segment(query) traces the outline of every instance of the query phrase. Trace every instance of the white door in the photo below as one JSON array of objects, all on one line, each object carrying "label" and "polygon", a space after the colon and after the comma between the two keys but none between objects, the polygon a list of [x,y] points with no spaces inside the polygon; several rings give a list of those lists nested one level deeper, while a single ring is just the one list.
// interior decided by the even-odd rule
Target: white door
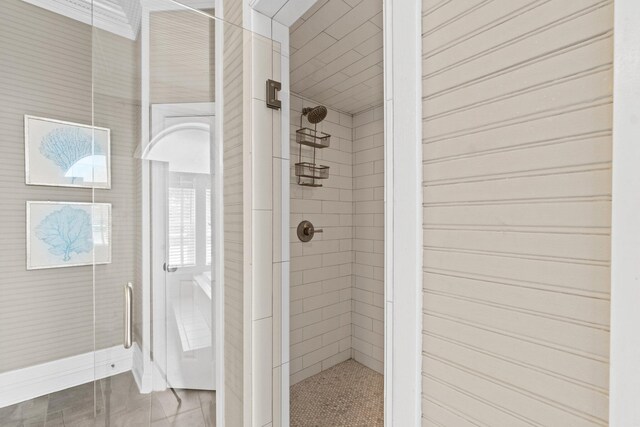
[{"label": "white door", "polygon": [[145,157],[152,161],[152,210],[154,236],[161,236],[153,241],[154,261],[153,299],[154,303],[154,357],[158,370],[162,373],[168,387],[190,389],[213,390],[215,381],[213,308],[212,271],[212,202],[210,164],[210,153],[214,133],[213,104],[176,104],[152,106],[152,144]]}]

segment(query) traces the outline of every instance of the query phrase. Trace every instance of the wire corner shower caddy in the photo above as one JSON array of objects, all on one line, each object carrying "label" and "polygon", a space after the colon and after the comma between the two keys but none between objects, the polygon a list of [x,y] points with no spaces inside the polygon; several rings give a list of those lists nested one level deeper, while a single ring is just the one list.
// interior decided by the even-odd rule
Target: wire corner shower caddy
[{"label": "wire corner shower caddy", "polygon": [[[316,164],[316,150],[329,147],[331,135],[317,130],[317,124],[323,120],[327,114],[327,109],[323,106],[316,107],[304,108],[300,117],[300,127],[296,132],[296,141],[299,146],[299,150],[298,161],[295,165],[295,174],[297,177],[297,184],[302,186],[317,187],[323,187],[317,180],[329,179],[329,166]],[[313,162],[302,162],[302,146],[313,147]],[[314,125],[313,129],[302,126],[303,116],[307,116],[308,122]]]}]

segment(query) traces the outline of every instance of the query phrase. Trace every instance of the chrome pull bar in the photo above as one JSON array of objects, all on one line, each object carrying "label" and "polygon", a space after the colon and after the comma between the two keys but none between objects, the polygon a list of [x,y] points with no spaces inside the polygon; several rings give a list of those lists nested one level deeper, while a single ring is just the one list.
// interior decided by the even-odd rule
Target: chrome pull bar
[{"label": "chrome pull bar", "polygon": [[124,310],[124,348],[127,349],[132,346],[133,332],[132,311],[133,313],[133,284],[130,282],[124,286],[124,301],[125,305]]}]

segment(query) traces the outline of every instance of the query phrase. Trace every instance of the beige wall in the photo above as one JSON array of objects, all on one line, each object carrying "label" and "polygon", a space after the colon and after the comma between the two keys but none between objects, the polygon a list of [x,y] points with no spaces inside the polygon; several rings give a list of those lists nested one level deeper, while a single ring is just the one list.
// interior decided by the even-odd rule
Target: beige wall
[{"label": "beige wall", "polygon": [[[2,1],[0,20],[0,83],[2,87],[0,107],[0,187],[4,193],[0,214],[0,233],[3,237],[0,247],[0,325],[0,373],[89,351],[94,349],[93,271],[91,266],[31,271],[26,271],[25,202],[42,200],[92,202],[91,190],[29,186],[25,186],[23,115],[30,114],[88,124],[92,124],[92,30],[88,26],[17,0]],[[96,191],[96,201],[113,203],[113,263],[96,267],[96,347],[101,348],[118,344],[122,341],[122,284],[135,279],[134,263],[135,257],[131,236],[135,235],[137,224],[131,212],[135,191],[133,151],[137,142],[138,129],[135,120],[138,114],[135,51],[135,44],[129,40],[97,31],[95,41],[103,49],[101,56],[107,65],[114,58],[119,61],[111,66],[114,74],[108,78],[97,69],[95,76],[108,89],[108,94],[96,91],[96,124],[112,129],[112,190]]]},{"label": "beige wall", "polygon": [[152,104],[173,103],[209,102],[214,100],[215,85],[214,20],[191,11],[163,11],[151,13],[150,20],[150,98]]},{"label": "beige wall", "polygon": [[383,374],[384,334],[384,116],[383,107],[380,106],[353,116],[353,188],[354,210],[354,238],[353,243],[354,255],[352,299],[352,355],[355,360]]},{"label": "beige wall", "polygon": [[98,348],[122,344],[123,329],[123,285],[131,281],[134,285],[134,339],[142,346],[141,321],[142,285],[140,264],[141,248],[140,243],[141,219],[138,215],[140,204],[139,160],[133,156],[140,139],[140,82],[139,43],[126,39],[105,31],[93,30],[93,71],[94,125],[111,129],[112,188],[108,190],[95,190],[94,202],[112,203],[112,264],[104,268],[96,266],[95,287],[96,344]]},{"label": "beige wall", "polygon": [[[224,216],[223,221],[224,239],[224,376],[225,397],[224,418],[227,425],[244,425],[244,359],[244,262],[245,250],[244,241],[246,237],[243,231],[244,189],[245,183],[243,178],[244,128],[244,75],[243,36],[236,27],[226,25],[224,29],[223,54],[224,67],[221,71],[223,76],[224,115],[223,120],[224,178]],[[235,0],[224,0],[225,19],[239,26],[242,22],[242,2]]]},{"label": "beige wall", "polygon": [[539,1],[454,2],[423,0],[424,229],[423,426],[518,425],[602,426],[608,423],[609,292],[611,171],[612,33],[612,1]]},{"label": "beige wall", "polygon": [[[290,329],[291,385],[351,357],[351,307],[352,277],[354,253],[352,249],[353,241],[352,117],[330,109],[327,117],[317,128],[332,135],[330,148],[317,150],[317,162],[330,166],[330,178],[322,182],[323,187],[317,188],[297,186],[294,170],[298,157],[298,146],[295,142],[295,132],[299,127],[300,113],[303,107],[314,106],[318,104],[291,95],[291,183],[290,224],[291,228]],[[317,234],[311,242],[303,243],[296,236],[297,225],[304,219],[311,221],[316,227],[324,230],[322,234]],[[312,149],[303,146],[303,161],[311,161]],[[303,126],[309,126],[305,119]]]}]

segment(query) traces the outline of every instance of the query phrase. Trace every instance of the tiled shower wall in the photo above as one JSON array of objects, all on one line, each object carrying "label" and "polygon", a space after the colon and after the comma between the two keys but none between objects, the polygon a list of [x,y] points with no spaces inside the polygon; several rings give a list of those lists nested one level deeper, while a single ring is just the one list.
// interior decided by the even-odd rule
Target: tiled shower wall
[{"label": "tiled shower wall", "polygon": [[[300,127],[300,113],[303,107],[314,106],[318,104],[292,95],[291,100],[291,321],[291,385],[347,359],[352,358],[381,373],[383,369],[383,192],[383,115],[381,106],[353,116],[331,110],[318,128],[332,135],[330,148],[317,151],[317,163],[330,166],[330,178],[319,188],[297,186],[294,170],[299,148],[295,141],[295,131]],[[295,228],[304,219],[310,220],[316,227],[325,230],[308,243],[299,242]],[[310,161],[313,150],[303,146],[303,161]]]},{"label": "tiled shower wall", "polygon": [[[351,310],[352,274],[354,255],[353,249],[352,134],[352,116],[329,110],[327,118],[317,127],[332,135],[330,148],[316,151],[318,163],[330,165],[330,178],[319,188],[297,186],[294,169],[298,154],[298,146],[295,142],[295,130],[299,128],[300,113],[303,107],[317,105],[292,95],[291,100],[291,258],[290,298],[291,302],[290,336],[291,385],[351,357]],[[304,219],[310,220],[316,227],[325,230],[320,234],[316,234],[311,242],[303,243],[298,240],[295,227]],[[307,161],[313,150],[303,146],[303,155]]]},{"label": "tiled shower wall", "polygon": [[383,106],[353,115],[353,188],[354,210],[354,233],[353,248],[355,256],[353,269],[352,306],[352,358],[379,373],[383,373],[384,325],[384,167],[384,135]]}]

